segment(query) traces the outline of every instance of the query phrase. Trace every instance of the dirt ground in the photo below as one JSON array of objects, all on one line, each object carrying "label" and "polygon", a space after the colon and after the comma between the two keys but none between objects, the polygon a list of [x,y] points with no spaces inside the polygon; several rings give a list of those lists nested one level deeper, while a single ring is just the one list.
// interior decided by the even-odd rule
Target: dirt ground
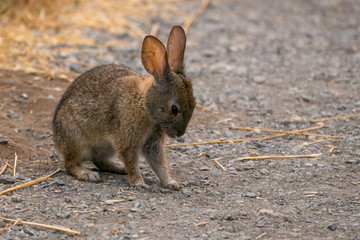
[{"label": "dirt ground", "polygon": [[[0,191],[47,175],[59,168],[60,172],[46,181],[0,196],[0,216],[15,219],[65,227],[81,232],[83,236],[74,236],[57,231],[26,225],[9,227],[0,232],[0,239],[253,239],[360,239],[360,118],[355,115],[360,113],[360,5],[357,0],[295,0],[291,1],[243,0],[214,0],[190,28],[185,58],[187,71],[193,82],[197,102],[213,111],[196,108],[185,137],[167,140],[171,144],[264,137],[278,134],[258,130],[262,128],[293,131],[325,125],[307,133],[327,136],[287,135],[277,138],[243,142],[171,147],[166,149],[172,176],[182,184],[183,189],[177,192],[161,189],[158,180],[146,162],[142,161],[141,170],[149,189],[128,189],[127,175],[101,173],[102,183],[97,184],[77,181],[65,171],[61,157],[56,151],[52,139],[51,120],[57,103],[70,81],[11,70],[0,70],[0,169],[8,162],[13,166],[16,153],[18,159],[15,179],[9,167],[0,177]],[[83,33],[95,39],[97,46],[80,46],[78,52],[66,52],[66,46],[53,46],[49,52],[80,74],[91,66],[119,61],[145,74],[139,58],[142,39],[124,35],[117,36],[106,32],[87,29]],[[165,23],[153,16],[153,22],[160,22],[159,38],[165,42],[171,26],[183,22],[176,16]],[[303,158],[236,160],[236,158],[251,156],[281,156],[323,154],[315,158]],[[102,47],[101,43],[110,38],[117,38],[134,43],[130,46]],[[180,1],[180,8],[186,12],[197,8],[200,1]],[[314,119],[351,115],[356,116],[319,121],[310,121]],[[253,131],[237,130],[235,126],[259,128]],[[6,226],[8,222],[0,221],[0,230]],[[224,170],[213,159],[218,159]],[[143,26],[147,32],[152,26]],[[73,59],[84,64],[74,63]]]}]

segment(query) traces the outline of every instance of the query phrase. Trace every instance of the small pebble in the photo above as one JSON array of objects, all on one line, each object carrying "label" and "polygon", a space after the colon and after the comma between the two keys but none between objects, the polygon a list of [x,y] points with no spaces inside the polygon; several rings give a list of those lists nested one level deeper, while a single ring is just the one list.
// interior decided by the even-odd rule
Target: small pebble
[{"label": "small pebble", "polygon": [[255,76],[253,79],[254,82],[258,84],[262,84],[265,83],[265,79],[266,80],[264,76]]},{"label": "small pebble", "polygon": [[252,192],[248,192],[244,194],[243,193],[243,197],[245,197],[256,198],[257,194]]},{"label": "small pebble", "polygon": [[351,159],[349,159],[344,162],[347,164],[351,164],[355,163],[355,160]]},{"label": "small pebble", "polygon": [[206,166],[202,167],[200,167],[200,171],[208,171],[210,169]]},{"label": "small pebble", "polygon": [[28,99],[28,95],[26,93],[22,93],[20,96],[24,99],[27,100]]},{"label": "small pebble", "polygon": [[193,194],[192,193],[190,190],[186,189],[185,189],[181,192],[185,195],[183,196],[189,197]]},{"label": "small pebble", "polygon": [[333,223],[329,225],[328,228],[329,230],[334,231],[337,229],[337,224],[335,223]]},{"label": "small pebble", "polygon": [[24,232],[25,233],[29,235],[34,236],[35,234],[33,231],[25,227],[23,230]]},{"label": "small pebble", "polygon": [[138,210],[138,208],[136,207],[132,208],[129,210],[132,212],[137,212]]},{"label": "small pebble", "polygon": [[0,145],[4,145],[8,144],[9,140],[7,139],[0,139]]},{"label": "small pebble", "polygon": [[0,177],[0,183],[3,184],[12,184],[16,182],[16,179],[14,177],[8,176],[3,176],[5,177]]},{"label": "small pebble", "polygon": [[249,236],[241,235],[240,238],[240,240],[250,240],[253,239]]}]

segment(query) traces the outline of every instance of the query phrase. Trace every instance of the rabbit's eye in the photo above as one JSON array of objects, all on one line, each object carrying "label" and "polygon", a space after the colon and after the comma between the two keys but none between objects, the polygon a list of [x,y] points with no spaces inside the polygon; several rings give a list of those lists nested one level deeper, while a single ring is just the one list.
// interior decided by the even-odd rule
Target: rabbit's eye
[{"label": "rabbit's eye", "polygon": [[173,115],[175,116],[178,114],[178,110],[179,111],[177,106],[173,105],[171,109]]}]

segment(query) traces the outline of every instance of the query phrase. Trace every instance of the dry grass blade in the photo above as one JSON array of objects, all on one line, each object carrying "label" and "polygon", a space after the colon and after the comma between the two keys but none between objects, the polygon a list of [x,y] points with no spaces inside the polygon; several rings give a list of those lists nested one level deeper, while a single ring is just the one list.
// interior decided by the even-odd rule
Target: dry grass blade
[{"label": "dry grass blade", "polygon": [[323,124],[319,124],[319,125],[312,127],[295,131],[287,131],[271,129],[264,128],[260,128],[242,127],[235,126],[232,128],[239,130],[243,130],[254,131],[258,129],[259,130],[264,132],[281,133],[300,133],[313,130],[319,129],[325,127],[325,125]]},{"label": "dry grass blade", "polygon": [[204,142],[200,142],[186,143],[180,144],[168,145],[164,146],[168,148],[173,147],[181,147],[186,146],[203,145],[214,144],[229,143],[233,143],[249,141],[263,140],[263,138],[250,138],[248,139],[244,139],[226,140],[219,140]]},{"label": "dry grass blade", "polygon": [[14,224],[11,222],[9,223],[5,226],[6,227],[0,228],[0,233],[4,231],[12,225]]},{"label": "dry grass blade", "polygon": [[56,170],[56,171],[52,173],[47,176],[43,177],[41,177],[32,181],[19,185],[5,190],[1,192],[0,191],[0,195],[16,190],[22,188],[30,186],[43,181],[51,177],[55,174],[61,170],[59,169]]},{"label": "dry grass blade", "polygon": [[227,171],[227,170],[223,165],[218,162],[220,160],[224,158],[223,157],[217,158],[213,159],[213,161],[225,171]]},{"label": "dry grass blade", "polygon": [[7,161],[4,166],[0,171],[0,175],[4,172],[9,164],[8,161]]},{"label": "dry grass blade", "polygon": [[225,140],[219,140],[204,142],[199,142],[187,143],[170,145],[166,145],[167,148],[172,147],[181,147],[186,146],[203,145],[213,144],[230,143],[234,143],[250,141],[264,140],[268,140],[281,137],[291,134],[304,132],[321,128],[325,127],[323,126],[325,125],[320,125],[318,126],[317,126],[309,128],[296,131],[292,132],[287,132],[279,134],[266,137],[251,138],[245,139]]},{"label": "dry grass blade", "polygon": [[225,118],[227,119],[220,120],[214,123],[217,124],[225,122],[228,122],[232,120],[232,118]]},{"label": "dry grass blade", "polygon": [[17,162],[18,158],[16,152],[13,154],[15,155],[14,160],[13,177],[16,177],[16,172]]},{"label": "dry grass blade", "polygon": [[261,234],[254,239],[259,239],[267,234],[266,232],[265,232]]},{"label": "dry grass blade", "polygon": [[43,224],[33,222],[23,221],[19,219],[12,219],[8,218],[0,217],[0,219],[9,222],[13,222],[15,226],[17,224],[18,224],[34,226],[39,227],[50,229],[67,233],[73,235],[82,235],[82,233],[77,231],[72,230],[67,228],[61,227],[59,227]]},{"label": "dry grass blade", "polygon": [[158,31],[160,27],[159,24],[154,24],[151,29],[150,34],[150,35],[155,36],[156,36]]},{"label": "dry grass blade", "polygon": [[204,111],[205,111],[215,114],[219,114],[219,112],[212,110],[208,108],[207,107],[200,104],[196,104],[196,107],[200,108]]},{"label": "dry grass blade", "polygon": [[200,222],[194,225],[197,226],[204,226],[208,224],[210,222],[205,221],[204,222]]},{"label": "dry grass blade", "polygon": [[188,33],[189,29],[191,25],[196,19],[197,18],[204,13],[210,1],[211,0],[202,0],[201,4],[199,9],[188,17],[184,22],[183,26],[185,33]]},{"label": "dry grass blade", "polygon": [[304,146],[308,146],[314,144],[321,143],[319,142],[323,142],[326,140],[322,139],[320,140],[319,140],[311,142],[306,142],[301,145]]},{"label": "dry grass blade", "polygon": [[317,154],[301,155],[292,155],[276,156],[262,156],[250,157],[246,157],[236,158],[232,160],[234,161],[253,160],[272,159],[277,159],[294,158],[315,158],[322,155],[321,153]]},{"label": "dry grass blade", "polygon": [[312,119],[309,121],[314,122],[319,122],[332,120],[341,119],[345,119],[357,117],[360,117],[360,114],[354,114],[350,115],[342,116],[330,117],[326,118]]},{"label": "dry grass blade", "polygon": [[82,211],[74,210],[73,212],[77,214],[89,213],[98,212],[102,212],[105,210],[101,209],[95,209],[93,210],[86,210]]},{"label": "dry grass blade", "polygon": [[136,193],[129,191],[124,190],[123,188],[119,188],[118,192],[120,192],[127,193],[132,195],[136,195]]},{"label": "dry grass blade", "polygon": [[319,126],[314,127],[306,129],[305,129],[298,131],[287,131],[277,130],[264,128],[260,128],[242,127],[233,127],[233,129],[239,130],[243,130],[254,131],[259,130],[263,132],[282,133],[282,134],[291,135],[302,135],[319,137],[330,138],[341,139],[343,138],[339,136],[335,136],[319,134],[307,133],[307,131],[309,131],[317,129],[324,127],[325,126],[321,125]]},{"label": "dry grass blade", "polygon": [[296,233],[296,235],[308,235],[313,233],[311,232],[298,232],[300,233]]},{"label": "dry grass blade", "polygon": [[111,235],[114,235],[119,232],[122,232],[121,228],[123,227],[119,227],[111,231]]},{"label": "dry grass blade", "polygon": [[338,82],[344,81],[348,81],[351,79],[344,77],[339,77],[341,78],[336,78],[331,80],[330,83],[330,84],[334,84]]}]

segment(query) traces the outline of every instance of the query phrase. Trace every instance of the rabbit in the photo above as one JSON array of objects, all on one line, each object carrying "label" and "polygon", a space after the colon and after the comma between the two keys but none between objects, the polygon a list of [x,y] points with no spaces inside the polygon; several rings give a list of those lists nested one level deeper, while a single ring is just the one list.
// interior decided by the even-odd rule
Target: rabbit
[{"label": "rabbit", "polygon": [[[186,42],[186,37],[183,28],[175,25],[170,32],[166,48],[156,37],[149,35],[144,38],[141,51],[141,58],[144,68],[151,76],[143,76],[125,66],[112,64],[99,66],[88,71],[77,77],[64,93],[55,111],[53,122],[53,135],[55,146],[64,158],[66,170],[72,175],[79,180],[94,182],[100,182],[101,180],[98,172],[89,170],[83,166],[83,161],[91,160],[99,170],[128,175],[130,187],[149,187],[144,182],[139,169],[138,157],[143,155],[158,177],[162,187],[173,190],[181,189],[179,183],[170,177],[168,164],[165,156],[164,145],[166,135],[173,138],[182,136],[185,132],[196,104],[191,83],[184,70],[184,54]],[[117,153],[121,161],[117,161],[112,158]]]}]

